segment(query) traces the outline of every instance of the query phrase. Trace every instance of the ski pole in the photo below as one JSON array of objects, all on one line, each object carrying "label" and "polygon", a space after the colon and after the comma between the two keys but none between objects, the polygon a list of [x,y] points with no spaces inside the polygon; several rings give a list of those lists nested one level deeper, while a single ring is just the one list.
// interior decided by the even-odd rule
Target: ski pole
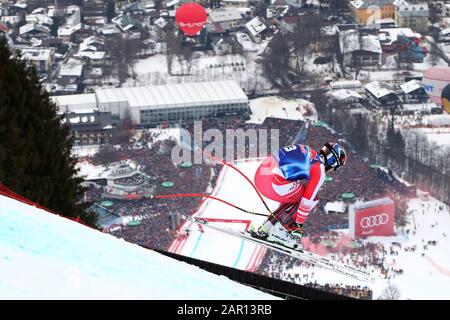
[{"label": "ski pole", "polygon": [[205,194],[169,194],[167,195],[152,195],[150,198],[162,199],[167,198],[191,197],[196,197],[207,198],[219,201],[232,207],[248,214],[267,217],[271,215],[259,213],[249,211],[231,203],[225,200],[212,196]]}]

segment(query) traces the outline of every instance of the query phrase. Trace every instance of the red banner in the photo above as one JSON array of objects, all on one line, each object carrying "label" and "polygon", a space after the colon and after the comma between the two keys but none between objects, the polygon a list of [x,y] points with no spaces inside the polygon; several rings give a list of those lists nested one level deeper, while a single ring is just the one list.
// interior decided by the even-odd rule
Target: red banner
[{"label": "red banner", "polygon": [[355,238],[374,236],[390,236],[394,235],[395,209],[395,203],[389,198],[380,199],[353,205],[350,211],[349,219],[350,233]]}]

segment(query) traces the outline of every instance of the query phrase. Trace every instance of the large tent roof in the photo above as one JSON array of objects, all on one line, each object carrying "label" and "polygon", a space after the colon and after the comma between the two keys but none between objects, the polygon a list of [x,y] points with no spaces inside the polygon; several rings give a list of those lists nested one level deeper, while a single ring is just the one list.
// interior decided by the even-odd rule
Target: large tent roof
[{"label": "large tent roof", "polygon": [[182,83],[180,84],[162,85],[149,87],[129,87],[106,89],[97,89],[96,94],[99,104],[122,102],[127,101],[130,107],[143,107],[153,109],[164,107],[170,108],[181,107],[187,107],[200,104],[209,105],[223,104],[225,100],[231,103],[236,103],[249,101],[247,97],[240,87],[233,81],[212,81],[210,82]]}]

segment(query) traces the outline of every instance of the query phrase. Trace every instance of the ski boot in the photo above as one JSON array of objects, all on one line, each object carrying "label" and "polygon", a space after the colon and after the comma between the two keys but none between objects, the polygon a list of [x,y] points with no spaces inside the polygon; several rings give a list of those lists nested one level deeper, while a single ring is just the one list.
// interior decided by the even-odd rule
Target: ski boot
[{"label": "ski boot", "polygon": [[270,230],[266,240],[274,243],[279,244],[288,248],[296,250],[301,250],[302,248],[301,240],[303,232],[299,229],[288,230],[285,226],[283,226],[281,222],[277,221],[273,227]]}]

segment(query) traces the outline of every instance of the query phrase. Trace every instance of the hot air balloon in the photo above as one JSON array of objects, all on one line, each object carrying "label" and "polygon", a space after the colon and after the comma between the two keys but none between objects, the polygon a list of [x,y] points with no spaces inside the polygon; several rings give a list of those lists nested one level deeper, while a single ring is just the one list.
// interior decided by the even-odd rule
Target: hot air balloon
[{"label": "hot air balloon", "polygon": [[447,84],[442,91],[441,98],[441,99],[443,110],[450,114],[450,84]]},{"label": "hot air balloon", "polygon": [[446,86],[450,83],[450,67],[439,66],[435,66],[430,68],[425,71],[423,76],[422,85],[432,101],[437,104],[443,106],[442,99],[443,91]]},{"label": "hot air balloon", "polygon": [[186,3],[181,6],[177,8],[175,16],[176,22],[179,27],[186,35],[190,36],[194,36],[198,34],[202,29],[207,19],[207,14],[205,9],[200,5],[196,3],[192,2],[193,3]]}]

